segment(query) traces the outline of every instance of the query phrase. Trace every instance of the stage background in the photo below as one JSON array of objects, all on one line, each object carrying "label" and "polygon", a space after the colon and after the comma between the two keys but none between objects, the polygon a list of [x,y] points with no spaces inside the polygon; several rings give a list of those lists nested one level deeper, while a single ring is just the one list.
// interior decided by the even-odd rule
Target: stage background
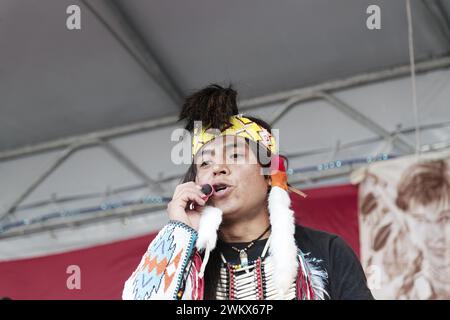
[{"label": "stage background", "polygon": [[[293,199],[298,220],[307,225],[339,234],[359,253],[356,187],[350,185],[350,174],[356,169],[414,154],[450,150],[450,0],[425,1],[351,0],[342,1],[310,0],[276,2],[255,0],[238,1],[40,0],[37,7],[32,0],[1,0],[0,8],[0,296],[29,299],[66,298],[119,298],[123,281],[131,272],[153,236],[168,221],[164,207],[190,163],[177,164],[170,155],[179,140],[171,135],[183,125],[177,121],[184,97],[212,83],[234,87],[238,92],[239,112],[261,118],[279,130],[279,150],[289,158],[289,184],[309,193],[308,199]],[[71,265],[80,265],[82,276],[81,291],[66,290],[67,267]],[[67,23],[69,6],[79,6],[81,29],[69,29]],[[380,29],[371,29],[367,23],[373,16],[367,10],[379,6]],[[361,233],[365,248],[372,239]],[[397,295],[383,295],[389,299]]]},{"label": "stage background", "polygon": [[[15,260],[6,262],[0,262],[0,297],[9,297],[13,299],[120,299],[124,281],[131,275],[156,232],[152,232],[146,235],[130,239],[68,252],[26,259]],[[359,254],[359,240],[357,210],[357,187],[350,185],[337,186],[311,189],[306,191],[308,197],[304,199],[296,195],[292,195],[293,207],[296,213],[296,219],[303,225],[341,235],[350,246]],[[81,289],[68,290],[66,283],[70,275],[66,271],[69,265],[76,265],[80,267],[81,275]]]}]

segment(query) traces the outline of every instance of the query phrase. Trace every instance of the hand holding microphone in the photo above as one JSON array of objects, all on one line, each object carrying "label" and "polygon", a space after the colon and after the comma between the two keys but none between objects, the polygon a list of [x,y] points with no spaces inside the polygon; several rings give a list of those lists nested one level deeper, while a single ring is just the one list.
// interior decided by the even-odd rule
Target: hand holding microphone
[{"label": "hand holding microphone", "polygon": [[207,184],[200,186],[192,182],[189,182],[178,185],[175,189],[172,199],[168,204],[167,210],[170,220],[177,220],[183,222],[198,231],[198,229],[201,212],[196,210],[201,206],[205,206],[207,201],[214,191],[211,185]]},{"label": "hand holding microphone", "polygon": [[[213,194],[213,190],[212,186],[208,184],[204,184],[201,188],[201,192],[205,195],[201,197],[205,202],[206,203],[211,195]],[[198,208],[198,204],[194,201],[189,201],[187,206],[186,209],[191,210],[195,210]]]}]

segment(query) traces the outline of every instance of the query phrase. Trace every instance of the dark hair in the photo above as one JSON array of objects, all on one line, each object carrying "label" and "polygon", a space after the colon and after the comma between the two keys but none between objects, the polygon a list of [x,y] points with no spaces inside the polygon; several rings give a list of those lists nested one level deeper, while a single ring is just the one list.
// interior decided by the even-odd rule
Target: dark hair
[{"label": "dark hair", "polygon": [[217,84],[212,84],[192,94],[186,98],[179,116],[179,121],[184,120],[188,120],[184,129],[191,131],[194,127],[194,121],[201,121],[205,128],[215,128],[223,131],[226,127],[231,126],[229,120],[231,116],[238,114],[237,100],[237,92],[233,89],[231,83],[227,89]]},{"label": "dark hair", "polygon": [[448,165],[445,160],[433,160],[414,164],[406,170],[399,183],[397,190],[397,194],[396,205],[404,211],[409,210],[412,201],[416,201],[418,204],[425,205],[443,200],[449,201],[450,187],[450,178]]},{"label": "dark hair", "polygon": [[[185,102],[182,109],[179,120],[187,120],[186,129],[192,131],[194,125],[194,121],[201,121],[205,126],[205,130],[209,128],[216,128],[222,131],[230,125],[229,120],[231,116],[239,114],[236,99],[237,93],[230,85],[227,89],[216,84],[212,84],[188,97]],[[204,275],[204,298],[210,300],[216,299],[216,290],[219,278],[221,261],[219,252],[216,249],[211,251]],[[251,149],[255,153],[258,163],[263,167],[269,167],[271,154],[269,150],[257,143],[246,138],[246,141]],[[197,173],[197,168],[194,161],[189,167],[181,182],[182,183],[190,182],[195,180]],[[266,122],[256,117],[245,115],[245,117],[263,127],[271,133],[272,127]],[[265,175],[266,180],[269,175]],[[268,192],[271,190],[269,186]]]},{"label": "dark hair", "polygon": [[[194,121],[202,121],[205,130],[209,128],[215,128],[221,131],[232,125],[229,121],[231,116],[239,114],[237,103],[237,92],[233,89],[231,83],[227,89],[217,84],[211,84],[200,90],[195,92],[186,98],[178,121],[186,120],[185,130],[193,131],[194,125]],[[255,154],[260,165],[264,167],[270,166],[270,151],[253,141],[246,138],[246,141]],[[194,181],[197,173],[195,163],[192,162],[182,182]],[[266,121],[246,114],[245,117],[263,127],[271,133],[272,128]]]}]

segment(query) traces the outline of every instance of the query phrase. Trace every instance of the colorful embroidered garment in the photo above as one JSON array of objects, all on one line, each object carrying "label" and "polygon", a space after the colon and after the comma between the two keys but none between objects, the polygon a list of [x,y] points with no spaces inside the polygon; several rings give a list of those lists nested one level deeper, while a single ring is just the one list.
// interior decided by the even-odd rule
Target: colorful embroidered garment
[{"label": "colorful embroidered garment", "polygon": [[[296,241],[299,245],[298,250],[298,257],[299,267],[298,274],[286,296],[279,296],[271,291],[271,280],[273,269],[270,265],[270,256],[263,256],[259,261],[250,255],[251,274],[248,280],[237,275],[240,270],[233,271],[234,280],[230,280],[232,262],[222,272],[224,278],[219,285],[217,293],[217,299],[297,299],[301,300],[316,299],[374,299],[367,287],[365,276],[357,257],[349,246],[340,238],[336,236],[297,225],[295,233]],[[203,299],[204,287],[204,281],[198,275],[203,258],[195,248],[194,244],[198,236],[196,231],[183,223],[176,221],[170,221],[158,234],[152,242],[137,268],[126,282],[123,292],[123,299],[138,299],[199,300]],[[231,292],[229,288],[239,281],[242,288],[249,279],[255,280],[260,285],[247,288],[253,296],[244,296],[245,291]],[[266,244],[263,240],[261,245]]]}]

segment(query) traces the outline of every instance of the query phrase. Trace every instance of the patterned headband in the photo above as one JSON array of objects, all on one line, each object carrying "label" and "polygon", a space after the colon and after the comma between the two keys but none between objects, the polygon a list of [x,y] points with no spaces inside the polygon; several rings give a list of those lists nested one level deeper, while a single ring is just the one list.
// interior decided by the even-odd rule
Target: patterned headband
[{"label": "patterned headband", "polygon": [[217,130],[206,130],[201,127],[201,122],[196,123],[194,127],[194,133],[192,141],[192,156],[193,158],[204,145],[218,137],[223,136],[237,136],[247,138],[255,142],[260,143],[268,149],[273,154],[277,154],[277,147],[275,139],[268,130],[240,114],[232,116],[230,119],[231,126],[220,132]]}]

